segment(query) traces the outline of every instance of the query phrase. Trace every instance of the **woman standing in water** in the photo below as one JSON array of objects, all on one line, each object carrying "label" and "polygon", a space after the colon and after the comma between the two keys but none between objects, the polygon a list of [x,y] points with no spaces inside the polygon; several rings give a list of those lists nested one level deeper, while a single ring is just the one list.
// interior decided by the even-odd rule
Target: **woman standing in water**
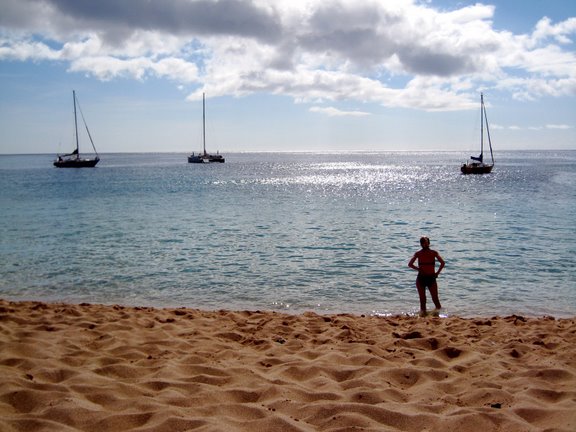
[{"label": "woman standing in water", "polygon": [[[426,316],[426,287],[429,290],[436,309],[436,314],[441,308],[438,293],[438,288],[436,279],[441,272],[445,265],[444,260],[437,251],[430,249],[430,241],[428,237],[421,237],[420,242],[422,249],[414,254],[408,264],[409,267],[419,272],[416,281],[416,286],[418,291],[420,302],[420,316]],[[434,268],[437,260],[439,263],[438,271]],[[419,265],[414,265],[417,260]]]}]

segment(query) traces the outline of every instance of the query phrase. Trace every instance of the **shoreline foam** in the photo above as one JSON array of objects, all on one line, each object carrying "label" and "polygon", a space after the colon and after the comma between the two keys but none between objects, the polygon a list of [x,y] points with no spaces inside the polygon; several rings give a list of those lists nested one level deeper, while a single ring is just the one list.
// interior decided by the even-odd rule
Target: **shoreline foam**
[{"label": "shoreline foam", "polygon": [[448,431],[452,430],[513,431],[576,431],[576,319],[528,318],[517,316],[486,318],[433,318],[303,314],[293,315],[279,312],[177,309],[0,301],[0,429],[4,431],[40,430],[45,431],[352,431]]}]

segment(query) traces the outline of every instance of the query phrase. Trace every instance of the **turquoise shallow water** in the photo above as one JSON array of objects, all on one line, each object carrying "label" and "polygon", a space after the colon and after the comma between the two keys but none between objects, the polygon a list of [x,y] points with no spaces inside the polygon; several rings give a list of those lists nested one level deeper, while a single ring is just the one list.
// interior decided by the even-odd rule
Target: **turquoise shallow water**
[{"label": "turquoise shallow water", "polygon": [[66,170],[51,167],[53,155],[0,156],[0,298],[52,301],[118,303],[129,305],[180,306],[208,309],[253,309],[380,314],[415,313],[419,305],[414,285],[415,273],[406,267],[422,235],[428,235],[448,264],[439,280],[440,294],[446,315],[483,316],[514,314],[576,316],[576,152],[498,152],[495,171],[487,176],[461,176],[459,166],[468,154],[454,153],[263,154],[226,154],[226,164],[188,165],[184,154],[104,154],[96,169]]}]

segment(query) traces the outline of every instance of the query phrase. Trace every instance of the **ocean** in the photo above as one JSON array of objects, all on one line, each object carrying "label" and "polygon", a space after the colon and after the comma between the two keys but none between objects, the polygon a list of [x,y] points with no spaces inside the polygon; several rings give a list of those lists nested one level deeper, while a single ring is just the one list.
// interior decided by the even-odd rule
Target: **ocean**
[{"label": "ocean", "polygon": [[569,317],[576,314],[576,151],[497,152],[493,174],[467,177],[458,171],[468,154],[451,152],[305,153],[230,153],[223,164],[187,164],[186,154],[102,154],[100,164],[94,169],[59,169],[52,166],[53,155],[0,155],[0,295],[1,299],[215,309],[388,315],[417,313],[419,308],[414,272],[406,264],[419,247],[419,237],[426,234],[447,263],[438,281],[444,316],[481,317],[512,315]]}]

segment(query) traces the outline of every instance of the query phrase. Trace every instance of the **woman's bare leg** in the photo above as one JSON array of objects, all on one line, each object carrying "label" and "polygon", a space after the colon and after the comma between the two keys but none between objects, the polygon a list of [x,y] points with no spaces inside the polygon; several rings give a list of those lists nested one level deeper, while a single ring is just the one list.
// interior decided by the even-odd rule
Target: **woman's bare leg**
[{"label": "woman's bare leg", "polygon": [[417,279],[416,283],[416,286],[418,291],[420,303],[420,315],[425,317],[426,313],[426,292],[425,287],[421,285],[419,281]]},{"label": "woman's bare leg", "polygon": [[439,299],[438,290],[438,286],[436,282],[429,287],[429,288],[431,295],[433,301],[436,308],[437,309],[441,309],[441,304]]}]

